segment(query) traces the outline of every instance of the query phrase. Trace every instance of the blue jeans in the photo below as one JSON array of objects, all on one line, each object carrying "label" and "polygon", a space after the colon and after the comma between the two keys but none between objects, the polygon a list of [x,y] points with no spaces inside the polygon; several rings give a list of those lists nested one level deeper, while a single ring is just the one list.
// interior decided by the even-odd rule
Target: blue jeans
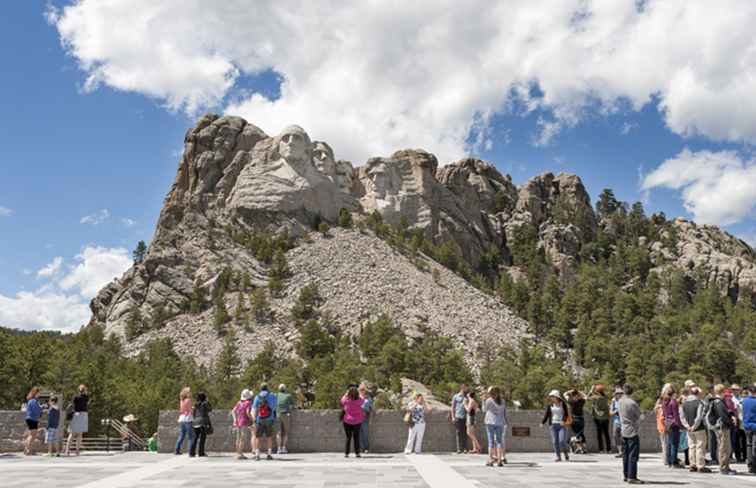
[{"label": "blue jeans", "polygon": [[503,447],[503,425],[486,424],[486,428],[488,443],[488,448],[489,452],[495,447],[499,449]]},{"label": "blue jeans", "polygon": [[360,425],[360,448],[363,452],[369,450],[369,420],[365,419]]},{"label": "blue jeans", "polygon": [[175,449],[175,453],[180,454],[183,445],[184,439],[188,437],[187,442],[191,444],[193,437],[193,431],[192,422],[190,421],[188,422],[180,422],[180,433],[176,443]]},{"label": "blue jeans", "polygon": [[637,479],[638,464],[640,447],[640,443],[638,435],[630,438],[623,437],[623,475],[626,480]]},{"label": "blue jeans", "polygon": [[566,431],[565,427],[558,424],[551,424],[550,429],[553,447],[555,455],[558,459],[561,459],[561,453],[563,452],[567,453],[566,435]]},{"label": "blue jeans", "polygon": [[680,439],[680,434],[679,427],[675,426],[670,426],[666,436],[667,452],[667,465],[672,466],[678,462],[678,451]]}]

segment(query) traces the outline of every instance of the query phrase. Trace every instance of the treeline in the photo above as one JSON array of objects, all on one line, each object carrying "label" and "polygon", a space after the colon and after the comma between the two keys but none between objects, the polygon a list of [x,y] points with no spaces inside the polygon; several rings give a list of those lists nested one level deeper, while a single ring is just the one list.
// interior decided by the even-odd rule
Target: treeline
[{"label": "treeline", "polygon": [[462,352],[448,339],[427,330],[421,338],[409,338],[385,316],[365,325],[357,337],[342,335],[326,316],[306,320],[300,326],[301,337],[295,346],[300,359],[285,358],[271,342],[253,359],[245,363],[240,358],[233,329],[226,333],[221,353],[211,366],[205,367],[176,354],[169,339],[151,340],[137,356],[126,358],[117,337],[105,337],[101,328],[91,327],[72,335],[46,332],[21,333],[0,327],[0,409],[19,409],[29,388],[36,385],[63,395],[67,403],[80,383],[88,384],[90,392],[90,429],[94,435],[101,432],[100,419],[108,417],[120,418],[130,412],[138,416],[144,433],[153,433],[157,427],[159,409],[176,409],[179,389],[188,384],[195,391],[206,391],[215,409],[231,409],[243,387],[256,390],[261,382],[284,383],[297,393],[300,408],[336,408],[346,385],[358,381],[369,381],[377,390],[376,405],[380,408],[398,408],[401,389],[400,377],[409,377],[430,385],[442,399],[449,399],[459,381],[471,382],[473,375],[464,362]]}]

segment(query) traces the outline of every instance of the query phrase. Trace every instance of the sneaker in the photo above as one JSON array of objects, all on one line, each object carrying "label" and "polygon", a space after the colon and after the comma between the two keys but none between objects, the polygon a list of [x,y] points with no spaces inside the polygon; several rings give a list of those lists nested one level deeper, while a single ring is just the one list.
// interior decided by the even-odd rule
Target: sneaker
[{"label": "sneaker", "polygon": [[345,458],[349,458],[349,454],[345,454]]},{"label": "sneaker", "polygon": [[692,472],[697,472],[698,470],[698,468],[694,466],[693,466],[689,468],[689,471]]},{"label": "sneaker", "polygon": [[508,464],[508,462],[506,458],[504,458],[500,461],[504,464]]},{"label": "sneaker", "polygon": [[554,462],[560,462],[563,460],[560,458],[555,458]]},{"label": "sneaker", "polygon": [[623,456],[623,454],[617,454],[613,457],[618,458],[622,458]]},{"label": "sneaker", "polygon": [[355,456],[357,458],[361,458],[361,455],[358,453],[356,453]]},{"label": "sneaker", "polygon": [[253,458],[257,461],[261,460],[261,457],[259,453],[257,453],[256,455],[255,453],[255,458]]},{"label": "sneaker", "polygon": [[284,448],[279,449],[279,454],[288,454],[288,451],[286,447],[282,447]]},{"label": "sneaker", "polygon": [[698,469],[698,472],[701,473],[713,473],[711,472],[713,471],[706,467],[705,467]]},{"label": "sneaker", "polygon": [[504,463],[503,461],[499,461],[497,465],[499,467],[503,467]]},{"label": "sneaker", "polygon": [[266,460],[272,460],[274,459],[272,455],[269,452],[266,456]]},{"label": "sneaker", "polygon": [[725,475],[737,475],[737,473],[735,470],[729,469],[730,470],[722,471],[721,470],[720,474]]},{"label": "sneaker", "polygon": [[237,455],[236,459],[239,460],[245,460],[248,458],[242,454],[238,454],[240,455]]},{"label": "sneaker", "polygon": [[640,480],[636,478],[632,479],[627,480],[628,484],[645,484],[645,482]]},{"label": "sneaker", "polygon": [[570,460],[569,453],[567,452],[565,452],[564,457],[565,455],[565,460],[568,461]]},{"label": "sneaker", "polygon": [[493,460],[489,459],[486,463],[486,466],[491,467],[495,464],[494,463]]}]

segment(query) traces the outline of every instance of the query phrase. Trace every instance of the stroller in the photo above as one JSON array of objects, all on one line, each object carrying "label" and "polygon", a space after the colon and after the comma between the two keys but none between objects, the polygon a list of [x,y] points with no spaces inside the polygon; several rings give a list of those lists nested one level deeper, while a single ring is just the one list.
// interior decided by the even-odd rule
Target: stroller
[{"label": "stroller", "polygon": [[[586,441],[584,433],[584,425],[577,424],[579,429],[574,431],[575,435],[572,436],[569,441],[569,445],[571,453],[576,454],[588,454],[588,450],[586,445]],[[572,426],[573,430],[577,425],[573,422]]]}]

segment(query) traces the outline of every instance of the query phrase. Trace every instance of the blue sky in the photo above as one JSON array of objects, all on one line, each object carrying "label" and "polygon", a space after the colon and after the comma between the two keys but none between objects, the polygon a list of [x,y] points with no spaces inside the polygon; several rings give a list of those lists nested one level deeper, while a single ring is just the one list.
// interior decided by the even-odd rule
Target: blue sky
[{"label": "blue sky", "polygon": [[[490,161],[518,183],[544,171],[571,171],[581,176],[593,199],[605,187],[613,188],[620,200],[644,200],[648,213],[659,211],[718,224],[753,243],[756,230],[751,192],[731,186],[733,180],[754,181],[752,145],[756,137],[756,109],[751,100],[737,98],[744,82],[753,95],[754,61],[739,75],[717,59],[702,67],[685,60],[684,49],[732,53],[733,46],[685,44],[668,48],[683,60],[638,66],[638,80],[586,58],[584,35],[611,21],[620,26],[591,46],[647,32],[668,14],[670,23],[702,18],[699,11],[673,16],[653,1],[644,13],[626,5],[609,12],[601,5],[577,31],[568,1],[555,14],[551,31],[507,32],[511,42],[500,46],[480,32],[499,28],[496,22],[469,33],[469,52],[448,32],[454,20],[425,18],[423,11],[400,12],[408,31],[382,12],[334,11],[347,26],[349,16],[374,24],[316,32],[318,12],[302,11],[301,23],[275,25],[276,7],[267,6],[264,20],[247,8],[206,11],[211,5],[183,9],[169,1],[134,8],[131,2],[27,2],[8,3],[0,20],[0,54],[4,62],[0,99],[5,117],[0,122],[0,304],[0,322],[23,328],[76,328],[87,313],[86,305],[93,292],[128,265],[128,255],[139,239],[149,241],[164,198],[175,174],[185,132],[203,111],[237,113],[272,133],[289,123],[300,123],[316,138],[330,141],[337,155],[359,164],[369,155],[382,155],[403,147],[426,147],[445,161],[471,153]],[[557,66],[542,62],[543,51],[531,51],[533,37],[545,40],[560,29],[576,37],[550,57]],[[710,87],[709,74],[728,98],[713,101],[709,109],[688,85]],[[756,20],[751,11],[720,21],[732,33]],[[503,14],[515,19],[532,7],[524,6]],[[753,34],[731,37],[754,48]],[[654,172],[654,183],[641,190],[643,179]],[[669,81],[687,79],[686,91]],[[636,60],[636,53],[620,51],[616,55]],[[386,35],[386,24],[401,31]],[[124,39],[136,31],[139,40]],[[61,316],[60,307],[73,310]]]}]

